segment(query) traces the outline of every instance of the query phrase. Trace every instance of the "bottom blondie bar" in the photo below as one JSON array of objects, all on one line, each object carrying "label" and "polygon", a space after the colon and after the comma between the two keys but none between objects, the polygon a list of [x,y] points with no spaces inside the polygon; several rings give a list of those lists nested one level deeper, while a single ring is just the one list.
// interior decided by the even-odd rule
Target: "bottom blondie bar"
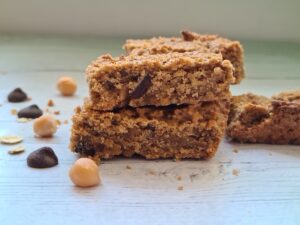
[{"label": "bottom blondie bar", "polygon": [[203,159],[207,159],[212,157],[216,152],[221,139],[225,131],[229,110],[229,101],[205,102],[195,105],[133,108],[129,107],[109,112],[102,112],[91,109],[91,103],[88,99],[82,108],[78,107],[73,118],[73,123],[70,148],[73,151],[86,156],[93,156],[97,158],[109,159],[116,156],[121,156],[130,157],[134,155],[140,155],[148,159],[167,158],[184,159],[182,158]]},{"label": "bottom blondie bar", "polygon": [[271,98],[267,98],[263,96],[259,96],[252,94],[246,94],[239,96],[234,96],[232,99],[227,131],[227,136],[234,141],[249,143],[285,144],[300,144],[300,91],[290,91],[281,93]]}]

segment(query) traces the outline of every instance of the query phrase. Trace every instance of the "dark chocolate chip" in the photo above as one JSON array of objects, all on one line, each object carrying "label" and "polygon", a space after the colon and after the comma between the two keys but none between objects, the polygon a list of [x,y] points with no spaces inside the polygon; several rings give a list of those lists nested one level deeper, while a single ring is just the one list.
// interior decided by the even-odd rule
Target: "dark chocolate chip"
[{"label": "dark chocolate chip", "polygon": [[111,121],[112,126],[113,125],[118,125],[119,123],[117,120],[113,119]]},{"label": "dark chocolate chip", "polygon": [[48,147],[43,147],[34,151],[28,155],[27,160],[27,164],[29,167],[36,168],[47,168],[52,167],[58,164],[58,159],[55,153],[52,148]]},{"label": "dark chocolate chip", "polygon": [[115,90],[116,88],[112,82],[110,81],[106,81],[103,86],[104,86],[106,90],[111,91]]},{"label": "dark chocolate chip", "polygon": [[130,96],[130,99],[137,99],[143,96],[151,86],[152,85],[151,78],[149,75],[146,75],[144,78],[133,91]]},{"label": "dark chocolate chip", "polygon": [[15,89],[11,92],[9,94],[7,97],[8,101],[11,102],[17,103],[18,102],[22,102],[26,100],[27,99],[27,95],[21,88],[17,88]]},{"label": "dark chocolate chip", "polygon": [[156,129],[156,127],[154,126],[155,125],[149,124],[144,128],[150,130],[154,132]]},{"label": "dark chocolate chip", "polygon": [[36,105],[31,105],[27,107],[22,109],[18,112],[18,118],[29,118],[34,119],[40,117],[43,113],[41,109]]},{"label": "dark chocolate chip", "polygon": [[196,37],[195,33],[194,33],[187,31],[182,31],[181,33],[184,41],[192,41],[196,39]]},{"label": "dark chocolate chip", "polygon": [[133,75],[129,77],[129,80],[133,82],[137,82],[139,77],[138,75]]}]

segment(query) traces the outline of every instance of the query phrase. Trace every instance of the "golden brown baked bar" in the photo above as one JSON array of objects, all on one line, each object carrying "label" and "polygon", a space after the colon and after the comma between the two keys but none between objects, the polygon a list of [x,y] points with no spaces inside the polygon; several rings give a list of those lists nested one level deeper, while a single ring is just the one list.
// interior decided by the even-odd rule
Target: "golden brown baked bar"
[{"label": "golden brown baked bar", "polygon": [[195,33],[187,31],[182,31],[182,38],[175,38],[177,37],[168,38],[162,37],[149,39],[135,40],[127,40],[123,47],[128,54],[135,54],[139,55],[148,54],[159,54],[171,52],[190,52],[195,51],[200,52],[221,53],[224,59],[230,61],[233,65],[235,69],[233,76],[236,78],[235,83],[239,83],[244,77],[243,48],[239,41],[233,41],[220,37],[216,35],[202,35]]},{"label": "golden brown baked bar", "polygon": [[82,155],[108,159],[118,156],[130,157],[134,155],[139,155],[148,159],[167,158],[171,158],[182,159],[186,158],[197,159],[207,159],[212,157],[216,152],[221,139],[225,130],[229,109],[229,101],[202,102],[196,105],[189,105],[157,107],[148,107],[136,108],[128,107],[110,112],[98,111],[91,109],[91,102],[87,100],[82,108],[78,107],[73,118],[73,123],[70,148],[74,151]]},{"label": "golden brown baked bar", "polygon": [[239,142],[277,144],[300,144],[300,91],[292,91],[288,92],[284,92],[271,98],[267,98],[263,96],[259,96],[252,94],[246,94],[239,96],[234,96],[232,100],[227,131],[227,136],[233,140]]},{"label": "golden brown baked bar", "polygon": [[113,58],[109,55],[105,55],[100,57],[88,66],[86,73],[89,86],[91,100],[93,103],[93,108],[98,110],[107,111],[117,108],[121,108],[127,105],[134,107],[138,107],[150,105],[155,106],[164,106],[174,104],[178,105],[185,104],[196,104],[201,101],[211,101],[225,99],[229,99],[231,95],[229,89],[229,85],[234,82],[232,64],[227,60],[223,60],[221,54],[188,52],[186,53],[173,53],[153,55],[131,55]]}]

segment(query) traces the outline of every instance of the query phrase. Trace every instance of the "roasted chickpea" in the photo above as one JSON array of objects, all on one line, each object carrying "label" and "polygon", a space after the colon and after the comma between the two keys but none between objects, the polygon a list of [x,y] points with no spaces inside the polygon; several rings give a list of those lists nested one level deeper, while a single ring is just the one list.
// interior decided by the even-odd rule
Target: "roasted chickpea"
[{"label": "roasted chickpea", "polygon": [[69,174],[69,176],[71,180],[76,186],[83,187],[88,187],[95,186],[101,183],[99,172],[99,168],[98,167],[94,161],[88,158],[79,158],[70,169]]},{"label": "roasted chickpea", "polygon": [[33,127],[34,132],[37,136],[42,137],[51,137],[57,130],[57,124],[55,119],[50,115],[44,115],[34,120]]},{"label": "roasted chickpea", "polygon": [[57,88],[60,92],[62,95],[67,96],[73,96],[77,89],[77,85],[75,80],[73,78],[69,77],[62,77],[58,80],[57,84]]}]

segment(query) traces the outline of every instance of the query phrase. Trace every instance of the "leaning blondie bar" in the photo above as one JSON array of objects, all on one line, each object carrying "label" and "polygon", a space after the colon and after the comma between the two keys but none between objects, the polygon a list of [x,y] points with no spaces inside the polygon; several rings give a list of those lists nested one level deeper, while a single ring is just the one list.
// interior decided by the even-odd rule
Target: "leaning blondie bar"
[{"label": "leaning blondie bar", "polygon": [[85,156],[108,159],[118,156],[130,157],[134,155],[139,155],[149,159],[166,158],[185,159],[183,158],[200,159],[207,159],[212,157],[216,152],[221,139],[225,130],[229,109],[229,101],[224,101],[202,102],[196,105],[190,105],[155,107],[146,107],[136,108],[128,107],[110,112],[97,111],[92,109],[91,101],[87,100],[82,108],[78,107],[73,118],[73,123],[70,146],[71,150]]},{"label": "leaning blondie bar", "polygon": [[123,47],[128,54],[135,54],[139,55],[146,54],[161,54],[171,52],[190,52],[195,51],[200,52],[221,53],[224,59],[229,60],[233,65],[235,69],[233,76],[236,78],[235,83],[239,83],[244,77],[243,48],[239,41],[233,41],[220,37],[216,35],[202,35],[195,33],[187,31],[182,31],[182,38],[178,38],[174,37],[170,38],[161,37],[157,38],[136,40],[127,40]]},{"label": "leaning blondie bar", "polygon": [[202,101],[212,101],[224,99],[229,99],[231,95],[229,87],[234,81],[232,64],[227,60],[224,61],[221,54],[208,53],[186,52],[188,53],[173,53],[153,55],[131,55],[118,57],[114,58],[109,55],[105,55],[100,57],[88,66],[86,73],[87,79],[89,86],[91,100],[93,104],[93,108],[97,110],[108,111],[126,106],[138,107],[150,105],[153,106],[160,106],[188,104],[196,104]]},{"label": "leaning blondie bar", "polygon": [[252,94],[246,94],[239,96],[234,96],[232,100],[227,131],[227,136],[234,141],[250,143],[284,144],[300,144],[300,91],[292,91],[288,92],[284,92],[271,98],[267,98],[263,96],[259,96]]}]

